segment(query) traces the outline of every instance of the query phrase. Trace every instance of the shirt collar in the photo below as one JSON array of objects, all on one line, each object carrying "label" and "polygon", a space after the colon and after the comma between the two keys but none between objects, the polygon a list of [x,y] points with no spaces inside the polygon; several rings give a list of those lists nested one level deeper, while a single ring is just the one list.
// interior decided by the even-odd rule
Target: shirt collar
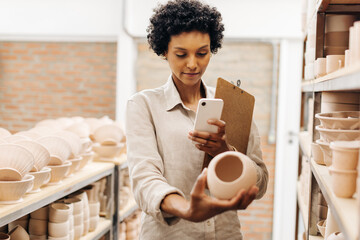
[{"label": "shirt collar", "polygon": [[[166,103],[166,110],[169,111],[173,109],[176,106],[180,104],[184,107],[184,108],[189,110],[183,103],[180,97],[180,95],[176,87],[174,81],[173,83],[172,75],[170,75],[166,84],[165,85],[164,92]],[[208,93],[209,90],[203,80],[201,83],[203,86],[205,90],[206,97],[210,96],[209,91]]]}]

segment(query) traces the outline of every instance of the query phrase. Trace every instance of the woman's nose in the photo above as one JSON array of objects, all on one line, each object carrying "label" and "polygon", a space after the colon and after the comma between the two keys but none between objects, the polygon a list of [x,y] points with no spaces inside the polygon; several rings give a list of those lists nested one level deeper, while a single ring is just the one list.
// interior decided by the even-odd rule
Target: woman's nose
[{"label": "woman's nose", "polygon": [[195,70],[197,66],[197,62],[195,56],[190,56],[187,63],[187,67],[191,70]]}]

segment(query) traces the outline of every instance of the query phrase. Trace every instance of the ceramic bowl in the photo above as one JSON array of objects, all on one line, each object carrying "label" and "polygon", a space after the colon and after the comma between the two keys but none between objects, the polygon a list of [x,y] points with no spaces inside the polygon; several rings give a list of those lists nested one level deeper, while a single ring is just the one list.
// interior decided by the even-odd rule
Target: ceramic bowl
[{"label": "ceramic bowl", "polygon": [[83,213],[83,203],[82,199],[81,199],[77,197],[73,197],[73,198],[64,199],[64,201],[63,202],[67,204],[73,204],[73,215],[79,214]]},{"label": "ceramic bowl", "polygon": [[18,181],[0,181],[0,204],[11,204],[20,202],[23,200],[22,197],[24,194],[32,190],[33,186],[34,176],[30,175],[26,175],[22,180]]},{"label": "ceramic bowl", "polygon": [[93,159],[95,154],[95,152],[91,151],[92,152],[87,152],[82,154],[81,157],[82,155],[82,161],[80,163],[80,169],[86,166],[86,164],[90,163]]},{"label": "ceramic bowl", "polygon": [[360,130],[345,130],[329,129],[325,128],[322,126],[316,126],[316,129],[320,134],[321,139],[323,139],[327,142],[338,141],[349,141],[360,140]]},{"label": "ceramic bowl", "polygon": [[49,163],[49,165],[61,165],[70,157],[71,153],[71,147],[66,140],[63,139],[58,136],[47,136],[37,139],[37,141],[41,144],[49,151],[51,159]]},{"label": "ceramic bowl", "polygon": [[321,146],[317,143],[311,143],[311,148],[312,156],[314,160],[317,164],[324,165],[325,165],[324,160],[324,154],[320,147]]},{"label": "ceramic bowl", "polygon": [[82,160],[82,157],[81,156],[76,158],[70,159],[68,160],[72,163],[69,171],[67,176],[71,176],[80,169],[80,164]]},{"label": "ceramic bowl", "polygon": [[100,159],[105,161],[108,160],[110,161],[118,155],[123,147],[124,147],[124,145],[123,143],[119,143],[116,145],[101,145],[98,143],[97,143],[93,145],[93,151],[97,153],[99,155]]},{"label": "ceramic bowl", "polygon": [[0,240],[10,240],[10,235],[4,233],[0,233]]},{"label": "ceramic bowl", "polygon": [[354,130],[359,129],[360,125],[360,112],[358,111],[343,111],[343,112],[321,113],[316,114],[315,117],[319,119],[321,123],[321,125],[325,128],[331,129],[335,129]]},{"label": "ceramic bowl", "polygon": [[21,131],[16,133],[13,135],[25,136],[33,140],[35,140],[40,137],[41,137],[41,135],[33,131]]},{"label": "ceramic bowl", "polygon": [[351,198],[355,192],[356,190],[356,185],[357,171],[355,170],[343,170],[335,169],[332,165],[331,167],[330,165],[329,170],[331,176],[332,188],[336,196],[343,198]]},{"label": "ceramic bowl", "polygon": [[33,175],[34,177],[34,185],[32,189],[29,193],[36,193],[41,191],[41,186],[45,185],[46,184],[50,181],[51,173],[51,168],[47,167],[45,167],[40,170],[41,171],[34,172],[30,172],[29,175]]},{"label": "ceramic bowl", "polygon": [[19,225],[15,227],[7,234],[10,235],[10,239],[13,240],[30,240],[30,238],[27,232],[22,226]]},{"label": "ceramic bowl", "polygon": [[8,180],[13,181],[18,181],[22,179],[33,167],[35,162],[33,154],[25,148],[21,146],[8,143],[10,144],[0,144],[0,181],[4,181]]},{"label": "ceramic bowl", "polygon": [[49,222],[48,225],[48,232],[49,236],[58,238],[61,237],[65,237],[69,235],[69,221],[64,221],[66,222],[57,223]]},{"label": "ceramic bowl", "polygon": [[46,220],[42,220],[34,219],[30,218],[29,223],[28,230],[29,228],[29,233],[32,235],[38,235],[36,236],[46,235],[47,233],[47,229],[48,221]]},{"label": "ceramic bowl", "polygon": [[52,185],[59,184],[63,181],[62,180],[67,174],[69,170],[72,163],[69,161],[65,161],[64,164],[60,165],[49,166],[47,167],[51,168],[51,176],[50,180],[48,184]]},{"label": "ceramic bowl", "polygon": [[327,240],[346,240],[345,235],[344,237],[343,233],[339,232],[336,232],[332,233],[332,234],[328,236]]},{"label": "ceramic bowl", "polygon": [[35,161],[34,166],[31,171],[36,172],[40,171],[43,167],[47,166],[50,161],[50,154],[49,152],[44,146],[37,142],[29,140],[23,140],[15,143],[21,146],[22,146],[28,150],[33,154],[34,158]]},{"label": "ceramic bowl", "polygon": [[90,138],[88,137],[86,138],[81,138],[80,141],[81,145],[81,149],[80,153],[81,155],[87,152],[91,152],[92,148],[91,149],[92,145],[92,142]]},{"label": "ceramic bowl", "polygon": [[15,143],[19,141],[25,140],[29,140],[31,139],[25,136],[17,135],[13,135],[9,136],[2,139],[9,143]]},{"label": "ceramic bowl", "polygon": [[332,163],[332,152],[330,148],[329,143],[328,143],[321,139],[319,139],[315,141],[317,142],[315,143],[319,144],[320,147],[323,153],[324,162],[326,166],[330,166]]},{"label": "ceramic bowl", "polygon": [[242,189],[248,189],[252,186],[256,184],[257,178],[257,174],[255,166],[253,161],[247,156],[239,152],[229,151],[222,153],[213,158],[209,165],[208,169],[207,180],[208,186],[211,194],[217,198],[222,199],[229,199],[233,197]]},{"label": "ceramic bowl", "polygon": [[93,216],[95,217],[90,217],[89,224],[89,231],[91,232],[96,230],[94,229],[96,229],[99,222],[99,218],[100,220],[99,216]]},{"label": "ceramic bowl", "polygon": [[124,133],[122,129],[118,126],[114,124],[108,124],[98,127],[94,132],[94,137],[96,141],[102,145],[115,145],[121,141],[124,136]]},{"label": "ceramic bowl", "polygon": [[47,206],[40,208],[31,213],[30,214],[31,218],[41,220],[48,220],[48,216],[49,210],[48,206]]},{"label": "ceramic bowl", "polygon": [[65,129],[68,131],[70,131],[72,132],[81,138],[88,138],[90,134],[90,129],[89,125],[84,122],[78,122],[80,123],[75,123]]},{"label": "ceramic bowl", "polygon": [[330,147],[332,151],[332,164],[336,169],[343,170],[355,170],[358,165],[359,157],[360,141],[335,141],[330,143]]},{"label": "ceramic bowl", "polygon": [[75,134],[72,132],[63,130],[63,131],[56,132],[55,135],[60,137],[67,141],[68,143],[71,147],[71,153],[69,157],[70,158],[74,158],[78,157],[79,153],[80,153],[81,147],[80,137]]},{"label": "ceramic bowl", "polygon": [[7,129],[3,128],[0,127],[0,138],[4,138],[12,135]]},{"label": "ceramic bowl", "polygon": [[317,227],[321,235],[321,236],[325,237],[326,221],[327,220],[322,220],[317,223]]},{"label": "ceramic bowl", "polygon": [[61,126],[61,129],[65,129],[69,127],[70,126],[75,123],[74,120],[68,117],[61,117],[56,119],[57,123]]},{"label": "ceramic bowl", "polygon": [[71,211],[69,206],[64,203],[54,203],[50,205],[49,210],[49,221],[55,223],[59,223],[64,222],[69,220],[69,218]]}]

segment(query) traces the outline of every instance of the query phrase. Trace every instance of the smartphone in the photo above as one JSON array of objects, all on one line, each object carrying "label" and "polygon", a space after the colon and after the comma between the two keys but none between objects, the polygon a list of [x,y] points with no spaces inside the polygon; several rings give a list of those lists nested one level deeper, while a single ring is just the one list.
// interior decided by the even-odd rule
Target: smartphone
[{"label": "smartphone", "polygon": [[218,127],[213,125],[208,124],[207,121],[210,119],[220,119],[221,117],[223,106],[223,100],[221,99],[215,99],[203,98],[199,100],[194,126],[194,130],[199,131],[214,133],[217,133],[218,129]]}]

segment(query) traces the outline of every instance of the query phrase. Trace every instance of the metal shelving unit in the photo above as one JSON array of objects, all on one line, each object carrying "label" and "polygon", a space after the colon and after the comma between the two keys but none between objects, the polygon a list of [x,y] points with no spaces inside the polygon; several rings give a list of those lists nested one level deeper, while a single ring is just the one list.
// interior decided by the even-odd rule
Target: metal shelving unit
[{"label": "metal shelving unit", "polygon": [[84,236],[79,239],[82,240],[97,240],[104,236],[106,234],[110,232],[112,225],[112,221],[108,219],[102,218],[100,218],[97,228],[92,232],[90,232]]}]

